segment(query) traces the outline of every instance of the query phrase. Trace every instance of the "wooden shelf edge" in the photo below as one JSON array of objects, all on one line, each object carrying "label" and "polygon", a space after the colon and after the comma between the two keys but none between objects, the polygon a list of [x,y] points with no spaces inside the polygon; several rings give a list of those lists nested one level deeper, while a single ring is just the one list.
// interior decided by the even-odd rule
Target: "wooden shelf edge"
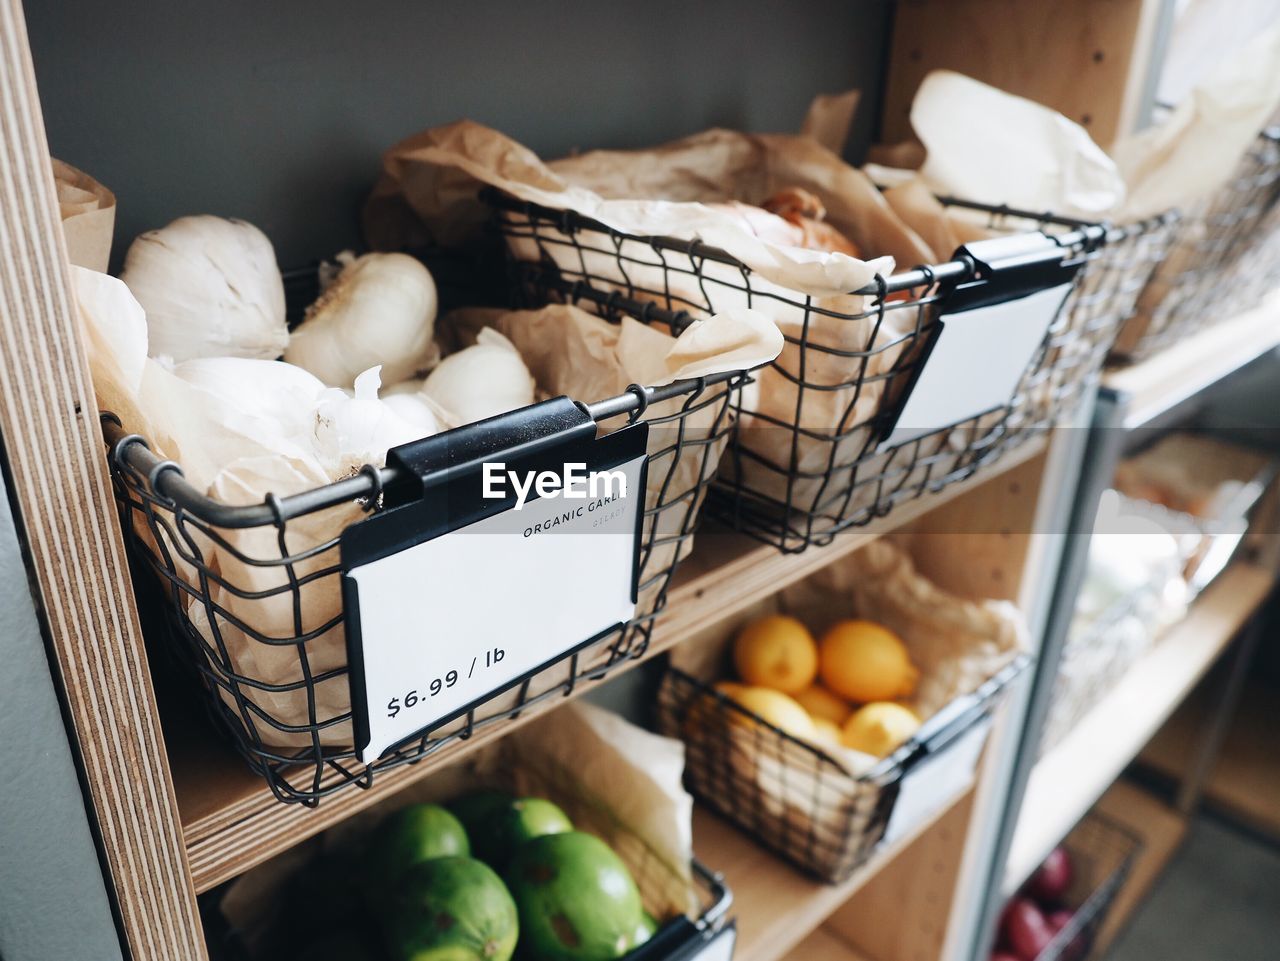
[{"label": "wooden shelf edge", "polygon": [[785,956],[784,961],[871,961],[868,957],[846,941],[826,928],[820,927],[814,931]]},{"label": "wooden shelf edge", "polygon": [[[780,961],[785,958],[810,957],[797,952],[800,945],[826,922],[830,916],[876,878],[879,873],[970,798],[972,788],[893,843],[877,850],[848,880],[832,885],[811,879],[755,843],[745,832],[700,806],[695,807],[693,826],[694,851],[705,864],[723,873],[734,896],[732,915],[738,919],[738,936],[734,961]],[[848,961],[857,961],[862,957],[846,945]]]},{"label": "wooden shelf edge", "polygon": [[[279,803],[239,759],[224,752],[216,778],[203,769],[198,790],[181,776],[183,765],[175,764],[175,777],[187,853],[196,890],[204,893],[419,779],[454,762],[539,715],[535,709],[515,720],[481,732],[423,761],[378,775],[372,788],[339,791],[312,809]],[[973,477],[902,505],[876,524],[842,533],[833,543],[797,554],[783,554],[744,535],[712,529],[699,534],[693,555],[682,564],[645,658],[655,656],[738,611],[846,555],[1001,476],[1046,451],[1048,437],[1034,437]],[[596,686],[589,682],[580,684],[571,697]],[[216,791],[226,801],[210,799],[209,791]],[[609,674],[610,681],[632,665]]]},{"label": "wooden shelf edge", "polygon": [[1032,771],[1014,834],[1002,890],[1011,895],[1110,786],[1230,644],[1233,638],[1270,593],[1275,575],[1247,562],[1236,562],[1225,571],[1198,598],[1185,618],[1171,627],[1156,644],[1059,744],[1041,758]]},{"label": "wooden shelf edge", "polygon": [[[1229,721],[1228,732],[1203,789],[1202,805],[1262,835],[1280,839],[1280,760],[1274,750],[1274,706],[1280,687],[1261,673],[1251,675]],[[1176,785],[1187,769],[1190,758],[1188,747],[1196,743],[1195,736],[1219,708],[1217,686],[1211,681],[1203,685],[1176,712],[1141,753],[1136,761],[1145,773],[1154,774],[1159,780]]]},{"label": "wooden shelf edge", "polygon": [[1280,344],[1280,289],[1269,294],[1259,306],[1234,318],[1217,323],[1149,358],[1133,365],[1108,369],[1103,376],[1103,387],[1127,397],[1123,425],[1130,430],[1150,423],[1179,404],[1201,392]]}]

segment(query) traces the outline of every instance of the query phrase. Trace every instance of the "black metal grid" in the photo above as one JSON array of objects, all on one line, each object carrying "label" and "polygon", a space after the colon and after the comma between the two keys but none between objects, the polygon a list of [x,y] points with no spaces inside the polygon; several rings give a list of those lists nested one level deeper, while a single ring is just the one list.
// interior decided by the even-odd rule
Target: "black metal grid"
[{"label": "black metal grid", "polygon": [[1073,293],[1052,326],[1008,406],[881,450],[888,417],[922,362],[924,346],[935,326],[940,284],[972,277],[975,264],[964,259],[904,271],[844,297],[817,299],[768,283],[726,252],[695,241],[629,235],[571,211],[551,209],[487,191],[511,260],[513,286],[526,304],[584,297],[601,304],[612,296],[698,317],[737,307],[759,308],[777,320],[786,340],[782,355],[760,374],[761,388],[775,398],[768,409],[754,406],[744,391],[735,436],[707,508],[717,517],[787,552],[829,542],[839,531],[883,517],[898,504],[965,479],[1073,411],[1168,244],[1171,216],[1116,229],[1055,217],[947,200],[1000,233],[1042,230],[1058,238],[1066,256],[1087,261]]},{"label": "black metal grid", "polygon": [[1075,912],[1071,921],[1060,930],[1039,954],[1036,961],[1083,961],[1093,949],[1099,932],[1127,878],[1141,843],[1135,835],[1114,821],[1095,812],[1090,814],[1073,830],[1064,843],[1072,859],[1076,877],[1066,899]]},{"label": "black metal grid", "polygon": [[[912,738],[862,776],[854,776],[819,745],[796,738],[690,674],[668,666],[659,691],[657,706],[658,728],[664,735],[682,740],[686,746],[685,784],[694,795],[781,857],[820,880],[835,884],[849,877],[874,851],[890,821],[902,777],[923,754],[919,740]],[[976,711],[972,723],[994,710],[1008,685],[1026,666],[1026,658],[1019,658],[982,684],[973,694]]]},{"label": "black metal grid", "polygon": [[[650,423],[649,490],[643,515],[637,614],[632,622],[453,721],[425,731],[420,737],[372,763],[360,763],[351,745],[351,714],[341,605],[319,624],[314,602],[319,592],[338,589],[340,579],[338,537],[307,541],[299,528],[327,511],[351,511],[353,503],[377,511],[380,491],[404,480],[393,469],[367,467],[354,477],[296,495],[234,508],[214,501],[184,482],[179,465],[156,457],[145,439],[104,415],[114,485],[123,525],[141,562],[158,576],[167,596],[166,612],[184,664],[199,674],[214,719],[279,800],[315,806],[322,797],[352,784],[369,788],[376,773],[432,755],[454,743],[570,693],[582,682],[599,680],[621,664],[644,656],[675,566],[691,546],[701,504],[715,470],[717,451],[732,429],[732,395],[740,389],[746,374],[735,372],[653,388],[633,387],[629,393],[585,406],[606,429],[624,415]],[[284,636],[267,636],[231,605],[284,605],[291,613],[294,629]],[[217,555],[273,581],[269,589],[252,590],[212,562]],[[675,490],[671,482],[680,468],[697,479],[688,489]],[[251,553],[236,539],[245,531],[262,533]]]},{"label": "black metal grid", "polygon": [[1172,248],[1142,298],[1136,320],[1141,336],[1121,339],[1120,352],[1125,360],[1139,361],[1219,321],[1227,320],[1257,305],[1263,297],[1280,285],[1280,204],[1280,127],[1261,132],[1226,184],[1185,216]]}]

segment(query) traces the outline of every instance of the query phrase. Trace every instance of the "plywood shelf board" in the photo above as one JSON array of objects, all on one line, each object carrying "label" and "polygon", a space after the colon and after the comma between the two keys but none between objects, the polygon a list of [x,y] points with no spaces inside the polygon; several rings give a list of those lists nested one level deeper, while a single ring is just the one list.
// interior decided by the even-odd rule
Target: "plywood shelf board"
[{"label": "plywood shelf board", "polygon": [[1104,373],[1103,386],[1127,397],[1123,425],[1130,429],[1149,424],[1168,411],[1218,382],[1280,344],[1280,290],[1266,298],[1260,306],[1233,319],[1217,323],[1138,364],[1111,368]]},{"label": "plywood shelf board", "polygon": [[[171,759],[187,851],[196,890],[204,892],[308,838],[420,778],[502,736],[538,714],[531,710],[515,721],[477,732],[473,737],[419,763],[380,774],[368,791],[351,787],[322,800],[315,810],[279,803],[242,761],[217,741],[207,724],[185,725],[169,733]],[[968,480],[906,504],[873,525],[844,532],[832,544],[789,555],[742,535],[711,526],[698,535],[693,554],[682,564],[646,656],[655,655],[814,572],[882,535],[899,529],[1030,462],[1045,451],[1047,439],[1035,438],[1007,455],[988,470]],[[581,684],[574,696],[593,685]]]},{"label": "plywood shelf board", "polygon": [[[834,886],[813,880],[759,846],[735,826],[700,807],[694,809],[694,851],[700,859],[723,873],[734,896],[733,916],[738,919],[738,942],[734,961],[778,961],[786,956],[801,957],[794,950],[808,937],[861,890],[874,883],[883,869],[936,831],[959,808],[968,806],[973,792],[969,792],[893,844],[880,849],[847,880]],[[858,958],[856,953],[845,957]]]},{"label": "plywood shelf board", "polygon": [[[163,761],[164,747],[108,471],[59,212],[59,205],[20,0],[0,0],[0,434],[3,438],[4,486],[13,504],[28,577],[41,620],[83,784],[86,809],[94,820],[104,882],[111,889],[121,945],[101,945],[101,957],[119,956],[121,950],[137,961],[205,961],[196,898],[189,880],[173,786]],[[15,789],[40,790],[33,780]]]},{"label": "plywood shelf board", "polygon": [[872,960],[829,929],[821,927],[814,931],[785,956],[784,961],[870,961]]},{"label": "plywood shelf board", "polygon": [[1004,892],[1013,892],[1108,788],[1221,655],[1237,633],[1270,593],[1274,579],[1272,573],[1241,561],[1233,565],[1202,593],[1186,617],[1168,630],[1160,640],[1056,747],[1039,760],[1029,780],[1006,868]]},{"label": "plywood shelf board", "polygon": [[[1209,805],[1255,830],[1280,839],[1280,751],[1276,749],[1275,732],[1280,691],[1275,683],[1255,676],[1247,683],[1217,761],[1205,785],[1204,798]],[[1139,758],[1140,764],[1172,779],[1180,778],[1188,762],[1188,750],[1204,727],[1214,706],[1214,692],[1203,685],[1174,714],[1145,748]]]},{"label": "plywood shelf board", "polygon": [[882,138],[889,143],[911,137],[910,106],[922,79],[934,69],[950,69],[1053,108],[1086,127],[1095,140],[1105,146],[1134,127],[1146,88],[1152,38],[1161,0],[1083,0],[1062,4],[1026,3],[1019,0],[903,0],[897,7],[882,120]]}]

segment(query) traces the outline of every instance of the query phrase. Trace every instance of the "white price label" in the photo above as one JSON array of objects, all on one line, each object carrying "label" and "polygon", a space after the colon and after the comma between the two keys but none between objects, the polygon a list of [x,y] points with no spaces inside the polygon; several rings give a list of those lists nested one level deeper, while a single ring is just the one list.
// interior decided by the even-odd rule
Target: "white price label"
[{"label": "white price label", "polygon": [[880,444],[881,451],[1007,405],[1072,287],[1069,282],[1008,301],[939,316],[941,330],[887,439]]},{"label": "white price label", "polygon": [[625,476],[625,495],[619,495],[620,484],[585,497],[543,496],[346,571],[348,604],[354,593],[360,664],[368,741],[359,747],[360,760],[369,761],[425,729],[454,716],[633,618],[635,609],[634,592],[639,516],[645,500],[644,456],[608,468]]},{"label": "white price label", "polygon": [[987,715],[936,753],[926,756],[904,775],[882,842],[888,844],[900,838],[953,802],[972,782],[980,755],[992,725],[992,717]]},{"label": "white price label", "polygon": [[731,922],[714,935],[711,940],[694,952],[688,955],[689,961],[731,961],[736,943],[736,928]]}]

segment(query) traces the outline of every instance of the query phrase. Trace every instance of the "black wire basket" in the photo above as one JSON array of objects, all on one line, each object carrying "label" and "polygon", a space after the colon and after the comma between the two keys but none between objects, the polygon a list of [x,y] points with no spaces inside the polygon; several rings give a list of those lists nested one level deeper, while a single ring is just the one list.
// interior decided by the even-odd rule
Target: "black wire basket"
[{"label": "black wire basket", "polygon": [[1117,339],[1116,356],[1129,361],[1139,361],[1207,327],[1255,307],[1280,284],[1280,205],[1280,126],[1261,131],[1227,183],[1183,218],[1171,250],[1139,301],[1139,310]]},{"label": "black wire basket", "polygon": [[1062,906],[1073,912],[1072,918],[1054,936],[1037,957],[1035,961],[1084,961],[1094,950],[1100,932],[1128,876],[1135,858],[1141,849],[1141,842],[1131,831],[1113,820],[1096,812],[1091,812],[1072,831],[1063,843],[1072,861],[1074,876]]},{"label": "black wire basket", "polygon": [[531,307],[548,299],[607,301],[610,295],[697,317],[742,306],[762,310],[779,324],[786,342],[781,356],[761,372],[755,393],[743,392],[737,431],[707,508],[718,518],[788,552],[828,542],[840,531],[885,516],[894,506],[968,478],[1020,444],[1069,416],[1079,403],[1167,244],[1171,216],[1120,228],[951,201],[952,206],[980,217],[995,235],[1044,230],[1062,262],[1085,262],[1072,293],[1051,325],[1008,405],[895,443],[886,442],[894,417],[926,362],[940,303],[949,289],[978,275],[983,268],[963,254],[946,263],[914,268],[847,295],[820,300],[767,281],[726,252],[694,240],[628,235],[570,210],[550,209],[491,190],[485,193],[506,243],[516,295]]},{"label": "black wire basket", "polygon": [[[509,685],[453,719],[437,724],[371,762],[361,761],[353,744],[351,679],[344,636],[345,613],[340,598],[330,607],[314,602],[322,592],[338,592],[342,576],[336,515],[358,524],[362,513],[377,514],[388,495],[414,481],[401,467],[372,468],[325,486],[247,506],[233,506],[212,500],[185,480],[180,466],[155,454],[146,439],[104,414],[104,431],[122,524],[141,563],[158,577],[166,595],[165,610],[181,663],[199,675],[214,719],[279,800],[315,806],[323,796],[352,784],[369,788],[376,773],[455,747],[473,734],[541,708],[647,654],[654,617],[663,609],[671,575],[691,547],[705,494],[732,428],[734,397],[747,376],[736,371],[654,387],[636,385],[620,396],[577,405],[606,432],[641,419],[649,424],[648,480],[639,542],[636,617],[619,629]],[[265,633],[244,610],[291,611],[292,631]],[[476,430],[496,431],[492,421],[449,431],[449,440],[462,442]]]},{"label": "black wire basket", "polygon": [[[956,750],[970,752],[984,743],[989,719],[1012,681],[1026,668],[1028,657],[1020,655],[968,694],[960,696],[926,721],[914,736],[864,774],[856,775],[819,745],[794,737],[708,684],[675,667],[668,667],[660,688],[657,706],[659,731],[684,741],[686,748],[685,782],[691,793],[787,861],[816,878],[834,884],[846,879],[870,856],[887,833],[908,776],[922,771],[924,784],[917,783],[912,790],[946,790],[942,784],[930,785],[926,768]],[[973,752],[964,775],[972,775],[978,756]]]}]

